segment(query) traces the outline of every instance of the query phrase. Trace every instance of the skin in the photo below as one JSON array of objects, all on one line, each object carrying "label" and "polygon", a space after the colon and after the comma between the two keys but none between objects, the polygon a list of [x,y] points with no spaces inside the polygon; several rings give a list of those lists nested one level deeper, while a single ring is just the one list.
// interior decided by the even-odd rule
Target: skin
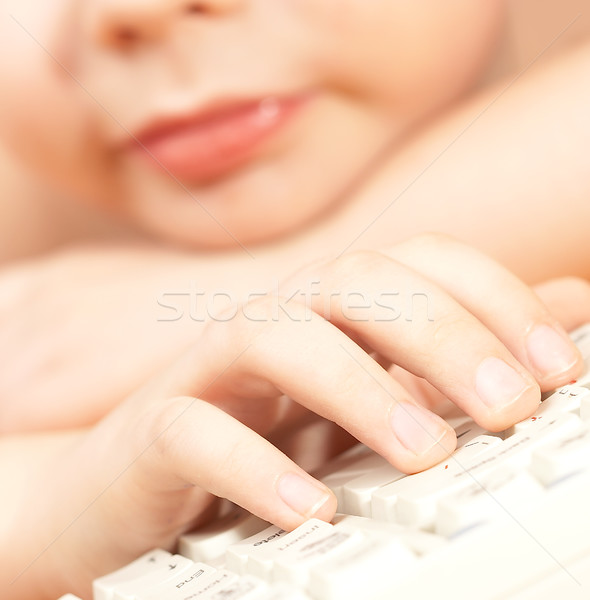
[{"label": "skin", "polygon": [[[563,160],[578,185],[567,191],[550,174],[555,154],[538,152],[547,133],[537,125],[556,113],[545,91],[561,89],[572,115],[584,114],[587,91],[574,74],[587,72],[587,54],[582,50],[545,74],[534,73],[470,133],[469,144],[459,144],[405,196],[397,211],[359,233],[359,224],[375,220],[440,147],[448,145],[498,94],[498,89],[442,112],[472,86],[493,48],[502,18],[501,3],[459,0],[443,5],[432,0],[415,3],[342,1],[210,0],[204,13],[187,15],[178,2],[105,2],[80,5],[65,0],[48,8],[32,1],[2,2],[3,15],[11,14],[84,86],[84,92],[9,18],[1,19],[3,102],[0,131],[9,150],[55,185],[125,224],[127,245],[68,250],[8,267],[3,274],[4,315],[21,315],[3,332],[6,372],[3,382],[2,478],[14,482],[3,513],[15,516],[1,524],[10,553],[0,586],[11,598],[52,598],[69,589],[89,598],[89,582],[155,545],[172,549],[179,534],[211,517],[215,497],[227,497],[273,523],[292,529],[312,514],[329,520],[336,509],[333,497],[301,467],[306,464],[290,443],[310,424],[326,425],[329,455],[356,437],[409,473],[429,467],[454,450],[455,435],[442,420],[419,405],[439,408],[448,399],[488,429],[501,429],[533,413],[543,391],[564,383],[581,372],[581,360],[563,331],[589,319],[588,285],[577,279],[555,280],[538,289],[545,303],[500,263],[444,235],[418,235],[401,243],[399,233],[446,229],[492,253],[529,282],[565,274],[567,261],[548,251],[542,268],[520,251],[521,230],[502,238],[508,248],[498,249],[498,227],[487,237],[473,227],[474,218],[437,220],[435,201],[423,207],[424,198],[442,198],[451,215],[459,215],[475,196],[478,209],[493,215],[506,191],[519,190],[503,207],[507,220],[528,209],[529,171],[545,173],[540,206],[552,207],[558,191],[582,219],[581,197],[590,189],[581,160]],[[184,186],[116,148],[121,132],[101,106],[131,129],[162,102],[189,90],[197,100],[228,91],[263,95],[313,88],[308,106],[246,166],[207,186]],[[160,328],[151,299],[185,281],[194,276],[208,298],[221,288],[246,305],[234,317]],[[511,134],[510,148],[533,148],[505,191],[497,188],[497,172],[476,166],[502,164],[507,142],[487,144],[508,115],[520,114],[534,104],[536,117]],[[379,293],[394,286],[402,296],[424,292],[435,309],[434,319],[380,321]],[[312,487],[306,506],[285,496],[284,479],[295,475]],[[539,356],[533,344],[539,329],[557,334],[551,352]],[[250,294],[269,287],[290,300],[276,319],[276,297]],[[485,392],[491,386],[506,391],[505,403],[491,406]],[[573,151],[586,140],[584,128],[574,126]],[[317,292],[310,307],[300,300],[300,292]],[[553,223],[557,210],[546,209],[540,223]],[[530,248],[551,248],[541,233]],[[476,174],[448,182],[446,172]],[[132,532],[120,545],[121,522]],[[585,275],[589,265],[580,262],[572,272]],[[360,292],[369,299],[366,310],[357,305]],[[87,556],[87,539],[95,540],[92,557]],[[565,245],[583,239],[576,229]],[[43,512],[31,502],[43,496]],[[185,250],[157,247],[163,241]],[[498,373],[499,361],[513,371]]]},{"label": "skin", "polygon": [[[156,236],[196,247],[235,247],[286,235],[326,212],[385,148],[423,118],[455,99],[474,79],[493,46],[502,14],[501,3],[488,0],[475,5],[465,0],[456,0],[443,6],[433,0],[423,0],[409,8],[404,3],[315,0],[277,3],[270,0],[208,0],[204,14],[186,14],[181,3],[94,3],[84,8],[66,0],[46,11],[33,1],[5,2],[0,32],[7,57],[0,71],[3,81],[11,81],[1,92],[5,118],[0,118],[0,133],[29,164],[80,195]],[[204,102],[223,96],[264,98],[269,95],[289,95],[311,93],[309,103],[291,124],[270,142],[245,167],[206,186],[180,182],[120,149],[121,141],[139,132],[140,123],[153,121],[178,96],[191,111]],[[134,41],[124,46],[116,38],[122,28],[133,32]],[[414,39],[428,39],[429,53],[424,53]],[[35,145],[28,143],[27,132],[35,131]],[[18,66],[9,57],[9,52],[20,55]],[[181,64],[180,75],[169,78]],[[267,22],[278,23],[270,31]]]}]

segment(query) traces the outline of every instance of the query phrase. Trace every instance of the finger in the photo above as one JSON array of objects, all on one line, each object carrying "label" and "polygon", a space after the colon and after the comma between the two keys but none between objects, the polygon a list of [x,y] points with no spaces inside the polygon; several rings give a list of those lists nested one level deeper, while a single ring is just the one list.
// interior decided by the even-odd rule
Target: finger
[{"label": "finger", "polygon": [[583,365],[582,358],[556,317],[552,315],[531,288],[498,263],[473,248],[446,236],[436,235],[424,235],[395,247],[391,255],[424,275],[445,289],[490,329],[511,351],[515,356],[536,378],[543,390],[551,389],[567,382],[579,374]]},{"label": "finger", "polygon": [[196,486],[219,497],[228,499],[260,517],[285,529],[292,530],[306,520],[313,517],[329,521],[336,511],[336,499],[331,491],[308,474],[266,440],[223,411],[207,402],[189,397],[178,397],[154,405],[142,418],[142,436],[154,446],[159,459],[149,462],[150,478],[160,489],[179,490],[186,489],[187,484]]},{"label": "finger", "polygon": [[549,310],[560,323],[566,331],[570,331],[590,321],[590,283],[586,280],[575,277],[565,277],[556,279],[534,286],[534,290]]},{"label": "finger", "polygon": [[413,397],[428,409],[445,418],[452,416],[458,412],[457,406],[453,403],[436,388],[426,380],[418,377],[394,364],[389,370],[393,377],[411,393]]},{"label": "finger", "polygon": [[[406,265],[378,252],[357,252],[339,258],[318,268],[313,276],[316,286],[310,300],[313,308],[339,327],[393,362],[417,376],[425,379],[487,429],[500,430],[532,414],[540,402],[540,392],[536,381],[496,336],[470,312],[438,285]],[[402,303],[397,312],[393,310],[395,302]]]},{"label": "finger", "polygon": [[[187,355],[180,369],[186,373],[208,361],[218,364],[212,370],[219,369],[220,360],[226,364],[230,355],[236,355],[236,348],[247,348],[221,378],[205,392],[205,399],[214,398],[216,402],[225,395],[238,398],[241,405],[255,411],[259,401],[281,394],[285,394],[313,412],[341,426],[356,438],[382,455],[401,470],[414,473],[440,461],[454,450],[456,442],[454,431],[440,418],[416,403],[409,393],[362,349],[336,327],[300,304],[288,305],[288,311],[276,312],[272,297],[249,305],[249,318],[236,318],[233,323],[218,323],[208,328],[200,344]],[[203,396],[189,385],[181,393]]]}]

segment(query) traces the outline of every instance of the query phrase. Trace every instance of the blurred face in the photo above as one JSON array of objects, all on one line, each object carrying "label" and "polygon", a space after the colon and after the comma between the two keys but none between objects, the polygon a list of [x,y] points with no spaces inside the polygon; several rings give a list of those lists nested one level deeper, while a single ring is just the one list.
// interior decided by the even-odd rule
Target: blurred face
[{"label": "blurred face", "polygon": [[161,238],[196,247],[224,247],[261,241],[290,232],[331,210],[377,156],[409,126],[459,95],[478,72],[495,37],[500,14],[498,0],[202,0],[0,0],[0,132],[10,148],[58,184]]}]

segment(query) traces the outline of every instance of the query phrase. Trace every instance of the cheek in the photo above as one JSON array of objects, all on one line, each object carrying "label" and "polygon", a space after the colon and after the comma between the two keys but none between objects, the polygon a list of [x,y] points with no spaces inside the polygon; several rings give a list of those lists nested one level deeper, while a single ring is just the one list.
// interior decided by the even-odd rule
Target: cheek
[{"label": "cheek", "polygon": [[0,23],[0,80],[4,83],[0,89],[0,134],[6,146],[29,165],[56,178],[67,175],[68,180],[88,145],[85,140],[88,129],[87,111],[82,97],[85,92],[69,72],[63,49],[56,44],[58,25],[63,26],[64,3],[33,3],[24,1],[13,9]]},{"label": "cheek", "polygon": [[323,16],[331,12],[334,16],[327,36],[326,57],[336,82],[352,91],[393,108],[399,114],[422,113],[451,99],[470,82],[482,68],[493,47],[502,23],[502,3],[498,0],[447,0],[416,0],[412,2],[397,0],[318,0],[324,7]]},{"label": "cheek", "polygon": [[6,108],[6,114],[0,117],[0,135],[6,148],[27,166],[51,183],[75,193],[87,195],[89,189],[98,189],[97,182],[101,181],[99,174],[103,169],[104,160],[101,155],[100,145],[94,140],[84,104],[77,89],[72,89],[71,83],[40,75],[29,82],[13,85],[9,94],[2,97],[2,106]]}]

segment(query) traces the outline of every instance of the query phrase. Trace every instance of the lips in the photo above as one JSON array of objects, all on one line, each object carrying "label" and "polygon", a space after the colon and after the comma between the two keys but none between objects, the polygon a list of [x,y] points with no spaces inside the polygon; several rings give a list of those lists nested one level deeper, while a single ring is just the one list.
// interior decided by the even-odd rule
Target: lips
[{"label": "lips", "polygon": [[164,171],[183,181],[200,183],[224,176],[253,158],[259,147],[282,128],[306,102],[308,95],[293,97],[268,97],[253,101],[226,103],[188,117],[163,120],[149,127],[134,138],[131,148],[133,154],[148,162],[151,166]]}]

